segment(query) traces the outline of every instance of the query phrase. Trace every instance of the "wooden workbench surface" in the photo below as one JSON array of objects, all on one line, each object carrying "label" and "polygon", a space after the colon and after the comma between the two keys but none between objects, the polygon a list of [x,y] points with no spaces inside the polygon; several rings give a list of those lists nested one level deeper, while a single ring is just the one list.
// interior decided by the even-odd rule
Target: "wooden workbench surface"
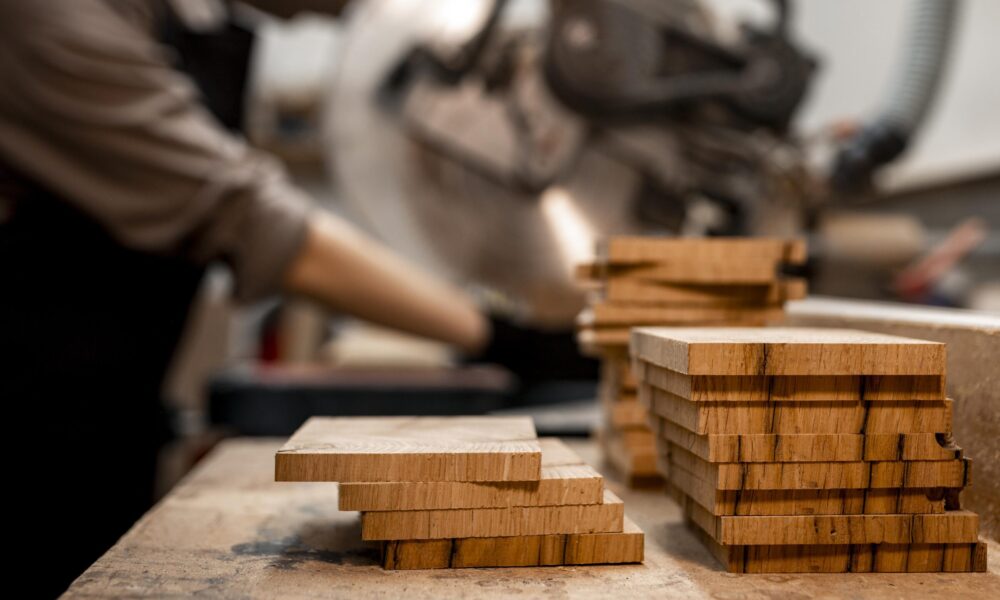
[{"label": "wooden workbench surface", "polygon": [[[68,597],[99,596],[191,596],[257,598],[375,597],[418,598],[473,597],[479,599],[508,596],[697,598],[930,597],[941,598],[995,597],[1000,587],[997,544],[991,542],[988,574],[740,575],[726,573],[683,525],[679,508],[660,491],[628,492],[613,479],[607,485],[625,500],[626,513],[646,531],[645,565],[618,566],[386,571],[375,565],[375,548],[361,541],[358,514],[337,512],[336,485],[320,483],[273,483],[274,453],[281,443],[277,440],[233,440],[224,443],[70,587]],[[600,467],[594,443],[574,442],[570,445],[588,462]]]}]

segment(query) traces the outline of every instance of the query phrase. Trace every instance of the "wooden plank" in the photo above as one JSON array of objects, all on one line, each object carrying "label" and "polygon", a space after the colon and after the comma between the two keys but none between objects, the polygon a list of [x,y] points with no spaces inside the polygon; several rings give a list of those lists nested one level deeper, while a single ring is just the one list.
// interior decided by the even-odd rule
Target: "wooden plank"
[{"label": "wooden plank", "polygon": [[[702,527],[722,545],[784,545],[895,544],[974,543],[978,541],[978,515],[968,511],[948,511],[942,514],[890,515],[861,515],[713,516],[703,511],[705,523]],[[702,512],[701,506],[693,505],[692,512]]]},{"label": "wooden plank", "polygon": [[800,375],[774,376],[737,376],[689,375],[673,371],[642,361],[637,361],[637,370],[643,382],[692,401],[802,401],[811,400],[896,401],[945,400],[945,375],[915,375],[857,376],[845,375],[818,376]]},{"label": "wooden plank", "polygon": [[616,236],[602,241],[598,246],[597,255],[601,261],[614,265],[621,264],[650,263],[681,263],[705,265],[730,263],[735,260],[745,262],[786,263],[799,264],[804,263],[807,257],[806,242],[801,239],[719,237],[715,238],[679,238],[627,236]]},{"label": "wooden plank", "polygon": [[936,461],[962,459],[962,449],[940,434],[750,434],[746,435],[726,434],[697,434],[654,414],[657,435],[709,462],[716,463],[798,462],[913,461]]},{"label": "wooden plank", "polygon": [[578,505],[601,503],[603,498],[603,478],[557,438],[541,438],[539,442],[542,452],[541,480],[537,482],[405,482],[343,483],[339,485],[339,509],[345,511],[371,511],[494,508],[521,506]]},{"label": "wooden plank", "polygon": [[382,552],[382,567],[390,570],[489,567],[513,567],[642,563],[644,550],[644,533],[626,516],[622,532],[558,535],[430,540],[404,540],[384,542]]},{"label": "wooden plank", "polygon": [[603,296],[606,301],[639,304],[647,304],[695,307],[758,307],[781,304],[787,301],[804,298],[808,292],[805,280],[797,278],[783,278],[766,285],[696,284],[667,283],[627,278],[614,278],[606,281],[603,288]]},{"label": "wooden plank", "polygon": [[633,330],[631,350],[640,359],[676,372],[693,375],[813,375],[943,375],[945,371],[945,346],[939,343],[882,334],[840,329],[784,328],[644,328]]},{"label": "wooden plank", "polygon": [[312,417],[302,426],[275,455],[275,481],[327,481],[350,482],[390,481],[538,481],[541,476],[541,452],[531,417]]},{"label": "wooden plank", "polygon": [[366,512],[361,515],[362,540],[406,540],[481,537],[498,537],[576,533],[621,532],[623,527],[623,502],[606,488],[602,504],[555,506],[540,506],[476,509],[392,511]]},{"label": "wooden plank", "polygon": [[657,462],[658,455],[655,449],[631,448],[625,445],[617,432],[612,431],[598,430],[598,437],[606,462],[618,472],[629,487],[650,487],[659,485],[662,481]]},{"label": "wooden plank", "polygon": [[783,312],[781,305],[745,306],[740,305],[716,307],[712,306],[656,306],[603,302],[593,304],[579,314],[576,321],[578,327],[631,327],[645,325],[657,325],[663,323],[702,323],[752,321],[771,321],[781,319]]},{"label": "wooden plank", "polygon": [[616,357],[606,357],[601,362],[601,370],[600,377],[602,389],[606,389],[615,393],[622,392],[630,392],[634,393],[637,388],[637,380],[632,371],[630,360],[627,355]]},{"label": "wooden plank", "polygon": [[619,401],[611,403],[605,405],[606,409],[606,414],[609,422],[615,429],[636,428],[648,429],[648,412],[644,405],[639,403],[637,399],[630,401]]},{"label": "wooden plank", "polygon": [[730,573],[765,574],[796,573],[939,573],[987,572],[987,545],[982,542],[959,544],[802,545],[721,546],[698,528],[693,526],[713,554]]},{"label": "wooden plank", "polygon": [[776,280],[779,276],[777,263],[767,261],[733,261],[725,263],[718,262],[714,263],[679,261],[675,260],[631,265],[604,265],[603,273],[596,263],[605,280],[628,279],[667,283],[728,285],[766,285]]},{"label": "wooden plank", "polygon": [[937,461],[851,462],[773,463],[710,463],[676,446],[671,446],[669,457],[670,469],[681,468],[718,490],[864,489],[895,488],[965,488],[971,481],[970,460]]},{"label": "wooden plank", "polygon": [[709,482],[703,481],[683,469],[675,467],[669,469],[668,483],[715,516],[796,515],[907,514],[936,514],[945,512],[945,490],[938,488],[894,489],[771,490],[718,490]]},{"label": "wooden plank", "polygon": [[659,389],[640,384],[639,394],[642,405],[649,407],[650,413],[666,419],[698,434],[850,434],[947,433],[951,431],[952,404],[951,400],[910,402],[823,402],[819,401],[759,402],[693,402]]}]

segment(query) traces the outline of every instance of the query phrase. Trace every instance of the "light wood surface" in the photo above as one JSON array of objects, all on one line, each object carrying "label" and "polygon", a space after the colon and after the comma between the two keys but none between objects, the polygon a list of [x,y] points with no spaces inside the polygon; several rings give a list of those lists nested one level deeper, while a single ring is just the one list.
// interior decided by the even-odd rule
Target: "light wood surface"
[{"label": "light wood surface", "polygon": [[353,511],[427,510],[435,509],[496,508],[519,506],[574,505],[601,503],[603,498],[603,479],[593,467],[586,464],[558,438],[540,438],[539,443],[542,453],[541,481],[537,482],[405,482],[340,483],[338,496],[340,510]]},{"label": "light wood surface", "polygon": [[[440,570],[387,572],[380,567],[378,546],[361,542],[357,514],[338,512],[335,484],[273,482],[273,457],[280,440],[236,440],[222,443],[199,467],[129,531],[119,542],[72,585],[67,598],[117,597],[310,598],[323,597],[437,599],[444,597],[474,597],[478,599],[551,597],[691,599],[748,598],[942,598],[992,598],[1000,587],[1000,568],[993,558],[986,574],[837,574],[731,575],[724,570],[684,521],[682,509],[661,491],[625,489],[610,471],[607,484],[626,501],[629,515],[646,533],[644,564],[615,566]],[[594,443],[574,443],[570,446],[590,464],[600,466],[598,449]],[[990,541],[990,553],[997,557],[998,546]],[[879,547],[879,556],[890,552]]]},{"label": "light wood surface", "polygon": [[386,511],[361,513],[362,539],[367,540],[413,540],[480,537],[520,536],[575,533],[622,532],[625,505],[612,491],[606,490],[601,504],[554,506],[539,506],[474,509]]},{"label": "light wood surface", "polygon": [[942,376],[945,372],[945,346],[939,343],[861,331],[837,329],[771,327],[767,328],[639,328],[632,331],[632,353],[640,359],[670,370],[691,375],[927,375]]},{"label": "light wood surface", "polygon": [[383,547],[382,564],[385,569],[430,569],[484,567],[517,567],[638,563],[643,560],[644,534],[631,520],[625,517],[623,532],[486,538],[471,538],[444,540],[406,540],[386,542]]},{"label": "light wood surface", "polygon": [[541,452],[530,417],[313,417],[302,426],[274,456],[275,481],[325,481],[348,482],[401,481],[538,481],[541,475]]}]

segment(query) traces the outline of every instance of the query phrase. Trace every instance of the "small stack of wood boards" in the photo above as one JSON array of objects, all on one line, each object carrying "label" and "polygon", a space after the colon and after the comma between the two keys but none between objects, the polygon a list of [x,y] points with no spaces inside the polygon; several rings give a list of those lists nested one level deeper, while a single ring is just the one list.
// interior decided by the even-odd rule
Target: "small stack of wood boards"
[{"label": "small stack of wood boards", "polygon": [[339,482],[339,510],[361,511],[361,538],[380,542],[384,569],[413,569],[603,564],[642,562],[644,534],[624,516],[623,502],[604,486],[603,477],[556,438],[538,439],[530,417],[314,417],[307,421],[275,455],[275,481],[310,481]]},{"label": "small stack of wood boards", "polygon": [[596,261],[578,266],[577,279],[595,289],[589,307],[578,317],[579,341],[584,351],[602,358],[600,395],[605,421],[600,437],[607,460],[621,472],[631,486],[658,482],[654,437],[648,426],[645,409],[637,402],[635,377],[630,370],[628,355],[629,331],[631,327],[656,325],[721,326],[760,325],[783,318],[783,301],[805,297],[806,288],[804,280],[780,277],[782,264],[800,264],[806,261],[806,246],[803,240],[752,238],[667,238],[615,237],[598,247]]},{"label": "small stack of wood boards", "polygon": [[853,330],[774,328],[640,328],[633,330],[631,350],[639,383],[639,395],[655,423],[660,466],[671,494],[680,502],[690,523],[731,572],[872,572],[985,571],[986,545],[978,542],[978,515],[959,509],[959,492],[970,483],[970,463],[951,439],[951,401],[945,397],[945,346],[938,343]]}]

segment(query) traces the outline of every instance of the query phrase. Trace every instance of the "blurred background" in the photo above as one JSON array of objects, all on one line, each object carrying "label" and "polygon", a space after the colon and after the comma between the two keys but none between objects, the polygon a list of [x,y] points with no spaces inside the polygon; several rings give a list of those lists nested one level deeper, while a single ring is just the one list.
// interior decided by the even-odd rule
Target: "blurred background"
[{"label": "blurred background", "polygon": [[296,181],[326,209],[344,216],[406,255],[473,292],[494,323],[495,339],[483,356],[461,358],[445,346],[371,326],[303,301],[277,300],[239,307],[230,302],[232,280],[221,266],[206,276],[164,391],[179,437],[164,455],[160,489],[167,489],[220,435],[287,435],[310,414],[529,412],[546,433],[586,433],[593,424],[596,364],[577,353],[572,321],[584,303],[584,292],[572,282],[572,265],[592,257],[595,241],[608,234],[805,236],[811,256],[805,270],[811,294],[964,308],[1000,314],[1000,80],[994,75],[1000,5],[989,0],[927,1],[582,0],[578,1],[358,0],[336,17],[306,14],[284,22],[235,4],[232,16],[256,32],[246,85],[244,133],[254,144],[283,158]]}]

